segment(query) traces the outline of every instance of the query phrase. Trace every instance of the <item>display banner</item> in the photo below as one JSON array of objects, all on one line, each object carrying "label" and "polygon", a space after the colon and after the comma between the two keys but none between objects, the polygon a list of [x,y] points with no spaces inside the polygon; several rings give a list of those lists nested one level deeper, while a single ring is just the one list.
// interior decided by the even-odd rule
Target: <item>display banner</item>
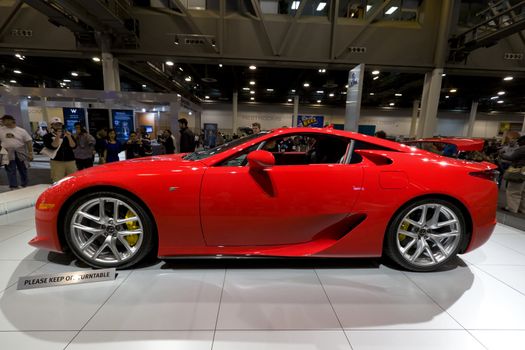
[{"label": "display banner", "polygon": [[321,128],[324,127],[324,116],[312,116],[298,115],[297,118],[297,127],[317,127]]},{"label": "display banner", "polygon": [[363,86],[363,81],[365,66],[364,64],[361,64],[349,71],[347,94],[346,106],[345,115],[345,130],[357,132],[359,123],[361,102]]},{"label": "display banner", "polygon": [[107,281],[116,279],[116,268],[110,268],[108,269],[92,270],[61,273],[57,273],[38,275],[34,275],[19,277],[17,286],[17,290],[41,288],[66,285]]},{"label": "display banner", "polygon": [[82,108],[63,108],[64,123],[64,127],[70,132],[74,132],[75,128],[75,126],[74,128],[75,123],[79,123],[83,126],[85,127],[86,126],[85,117],[85,110]]},{"label": "display banner", "polygon": [[105,109],[88,109],[87,112],[89,131],[89,133],[95,136],[97,131],[103,128],[110,128],[109,110]]},{"label": "display banner", "polygon": [[134,130],[134,110],[112,110],[112,117],[113,127],[116,132],[116,136],[117,140],[121,143],[126,143],[129,138],[130,132]]}]

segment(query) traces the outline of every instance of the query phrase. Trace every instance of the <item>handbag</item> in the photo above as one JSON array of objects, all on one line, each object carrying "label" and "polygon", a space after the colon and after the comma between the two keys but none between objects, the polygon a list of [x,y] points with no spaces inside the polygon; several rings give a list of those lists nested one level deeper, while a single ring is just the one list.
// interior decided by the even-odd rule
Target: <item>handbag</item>
[{"label": "handbag", "polygon": [[521,182],[525,181],[525,176],[524,171],[525,173],[525,167],[516,167],[510,166],[505,172],[503,176],[503,179],[510,182]]}]

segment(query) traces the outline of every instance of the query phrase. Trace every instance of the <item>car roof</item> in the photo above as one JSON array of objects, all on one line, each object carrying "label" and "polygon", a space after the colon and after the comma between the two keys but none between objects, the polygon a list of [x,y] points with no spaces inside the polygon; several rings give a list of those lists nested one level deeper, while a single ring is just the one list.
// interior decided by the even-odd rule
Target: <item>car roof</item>
[{"label": "car roof", "polygon": [[420,139],[406,142],[408,144],[419,142],[434,142],[445,143],[455,145],[458,149],[458,151],[479,151],[483,150],[484,144],[484,139],[466,138],[424,138]]},{"label": "car roof", "polygon": [[409,146],[396,142],[359,133],[355,132],[348,131],[335,129],[328,127],[323,128],[305,127],[295,127],[293,128],[280,128],[271,130],[268,135],[281,134],[311,133],[331,135],[344,137],[351,138],[358,141],[366,142],[381,146],[394,150],[404,152],[409,152],[411,151]]}]

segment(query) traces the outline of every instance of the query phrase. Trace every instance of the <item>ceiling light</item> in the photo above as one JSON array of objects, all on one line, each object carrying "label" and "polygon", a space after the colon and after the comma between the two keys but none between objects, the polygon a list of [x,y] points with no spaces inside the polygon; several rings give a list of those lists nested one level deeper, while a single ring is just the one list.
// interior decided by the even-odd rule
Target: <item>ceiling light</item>
[{"label": "ceiling light", "polygon": [[250,68],[248,69],[252,70],[256,70],[258,68],[254,65],[252,65],[248,67]]},{"label": "ceiling light", "polygon": [[373,93],[368,94],[371,96],[374,96],[376,94],[372,92]]},{"label": "ceiling light", "polygon": [[300,1],[293,1],[292,4],[291,9],[293,10],[297,10],[300,4]]},{"label": "ceiling light", "polygon": [[64,84],[65,83],[68,83],[72,81],[69,79],[63,79]]},{"label": "ceiling light", "polygon": [[443,72],[442,77],[445,77],[446,75],[446,73],[444,73]]},{"label": "ceiling light", "polygon": [[319,105],[322,101],[321,100],[317,100],[317,102]]},{"label": "ceiling light", "polygon": [[451,96],[448,95],[446,95],[445,98],[447,99]]},{"label": "ceiling light", "polygon": [[142,88],[146,88],[148,86],[146,84],[142,84]]},{"label": "ceiling light", "polygon": [[380,77],[377,76],[372,79],[375,80],[376,80]]},{"label": "ceiling light", "polygon": [[334,97],[334,93],[330,93],[329,96],[330,97]]},{"label": "ceiling light", "polygon": [[210,97],[209,96],[205,96],[205,99],[209,99]]},{"label": "ceiling light", "polygon": [[251,89],[248,87],[243,87],[242,89],[245,91],[249,91]]},{"label": "ceiling light", "polygon": [[498,95],[502,96],[500,95],[505,95],[506,92],[504,91],[500,91],[496,94]]},{"label": "ceiling light", "polygon": [[251,97],[250,100],[253,101],[254,101],[254,97]]},{"label": "ceiling light", "polygon": [[317,11],[322,11],[326,6],[326,2],[320,2],[316,10]]},{"label": "ceiling light", "polygon": [[294,89],[292,89],[291,92],[294,93],[297,91]]},{"label": "ceiling light", "polygon": [[322,68],[324,69],[319,69],[318,72],[321,73],[325,73],[326,71],[326,69]]},{"label": "ceiling light", "polygon": [[251,85],[255,85],[255,81],[250,81],[249,84]]},{"label": "ceiling light", "polygon": [[92,57],[92,59],[93,61],[98,63],[99,62],[102,60],[98,57]]},{"label": "ceiling light", "polygon": [[268,92],[272,92],[275,90],[271,88],[267,88],[266,91]]},{"label": "ceiling light", "polygon": [[457,91],[457,89],[453,88],[454,89],[450,89],[449,92],[452,93],[456,93]]},{"label": "ceiling light", "polygon": [[174,62],[169,60],[164,63],[168,66],[173,66],[174,64]]},{"label": "ceiling light", "polygon": [[489,98],[492,100],[494,100],[499,98],[499,96],[494,96]]},{"label": "ceiling light", "polygon": [[366,12],[368,12],[372,7],[372,5],[367,5],[366,8]]},{"label": "ceiling light", "polygon": [[224,66],[221,64],[219,64],[219,68],[222,68]]},{"label": "ceiling light", "polygon": [[498,100],[497,103],[500,104],[504,103],[504,101],[502,100]]},{"label": "ceiling light", "polygon": [[385,13],[386,15],[390,15],[395,12],[398,8],[399,7],[393,6],[389,8]]},{"label": "ceiling light", "polygon": [[252,90],[251,89],[250,94],[255,94],[255,92],[256,91]]},{"label": "ceiling light", "polygon": [[292,99],[288,99],[288,102],[292,102]]},{"label": "ceiling light", "polygon": [[27,99],[31,99],[31,96],[27,96]]},{"label": "ceiling light", "polygon": [[17,74],[21,74],[23,73],[19,70],[13,70],[13,73]]},{"label": "ceiling light", "polygon": [[188,114],[191,115],[192,115],[192,111],[189,111]]},{"label": "ceiling light", "polygon": [[323,90],[319,90],[317,91],[316,92],[316,93],[321,94],[325,93],[324,92]]},{"label": "ceiling light", "polygon": [[379,70],[375,70],[370,73],[373,75],[379,75],[380,73],[380,71]]},{"label": "ceiling light", "polygon": [[395,106],[395,103],[389,103],[390,106]]},{"label": "ceiling light", "polygon": [[304,83],[303,85],[304,87],[308,87],[311,85],[308,83]]},{"label": "ceiling light", "polygon": [[76,72],[71,72],[71,76],[78,77],[79,74]]},{"label": "ceiling light", "polygon": [[181,97],[181,95],[179,94],[177,94],[177,97]]},{"label": "ceiling light", "polygon": [[514,79],[513,76],[508,76],[503,79],[505,81],[510,81]]},{"label": "ceiling light", "polygon": [[183,71],[183,68],[181,67],[177,68],[181,71]]},{"label": "ceiling light", "polygon": [[185,81],[190,82],[192,80],[190,76],[189,76],[185,78]]},{"label": "ceiling light", "polygon": [[403,95],[400,93],[395,93],[396,98],[397,97],[401,97]]},{"label": "ceiling light", "polygon": [[15,57],[21,60],[24,60],[25,57],[18,53],[14,55],[16,56]]}]

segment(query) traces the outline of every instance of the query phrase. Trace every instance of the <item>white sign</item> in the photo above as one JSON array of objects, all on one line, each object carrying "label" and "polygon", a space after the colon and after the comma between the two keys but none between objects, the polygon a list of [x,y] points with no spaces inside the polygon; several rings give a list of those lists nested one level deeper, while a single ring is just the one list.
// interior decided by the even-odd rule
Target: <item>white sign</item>
[{"label": "white sign", "polygon": [[345,119],[345,124],[344,128],[345,130],[357,132],[359,123],[361,102],[363,82],[364,72],[365,68],[363,63],[353,68],[349,73],[346,104]]},{"label": "white sign", "polygon": [[49,287],[76,284],[96,282],[115,280],[116,276],[116,268],[106,269],[85,271],[81,271],[51,274],[26,276],[20,277],[18,281],[17,290]]}]

